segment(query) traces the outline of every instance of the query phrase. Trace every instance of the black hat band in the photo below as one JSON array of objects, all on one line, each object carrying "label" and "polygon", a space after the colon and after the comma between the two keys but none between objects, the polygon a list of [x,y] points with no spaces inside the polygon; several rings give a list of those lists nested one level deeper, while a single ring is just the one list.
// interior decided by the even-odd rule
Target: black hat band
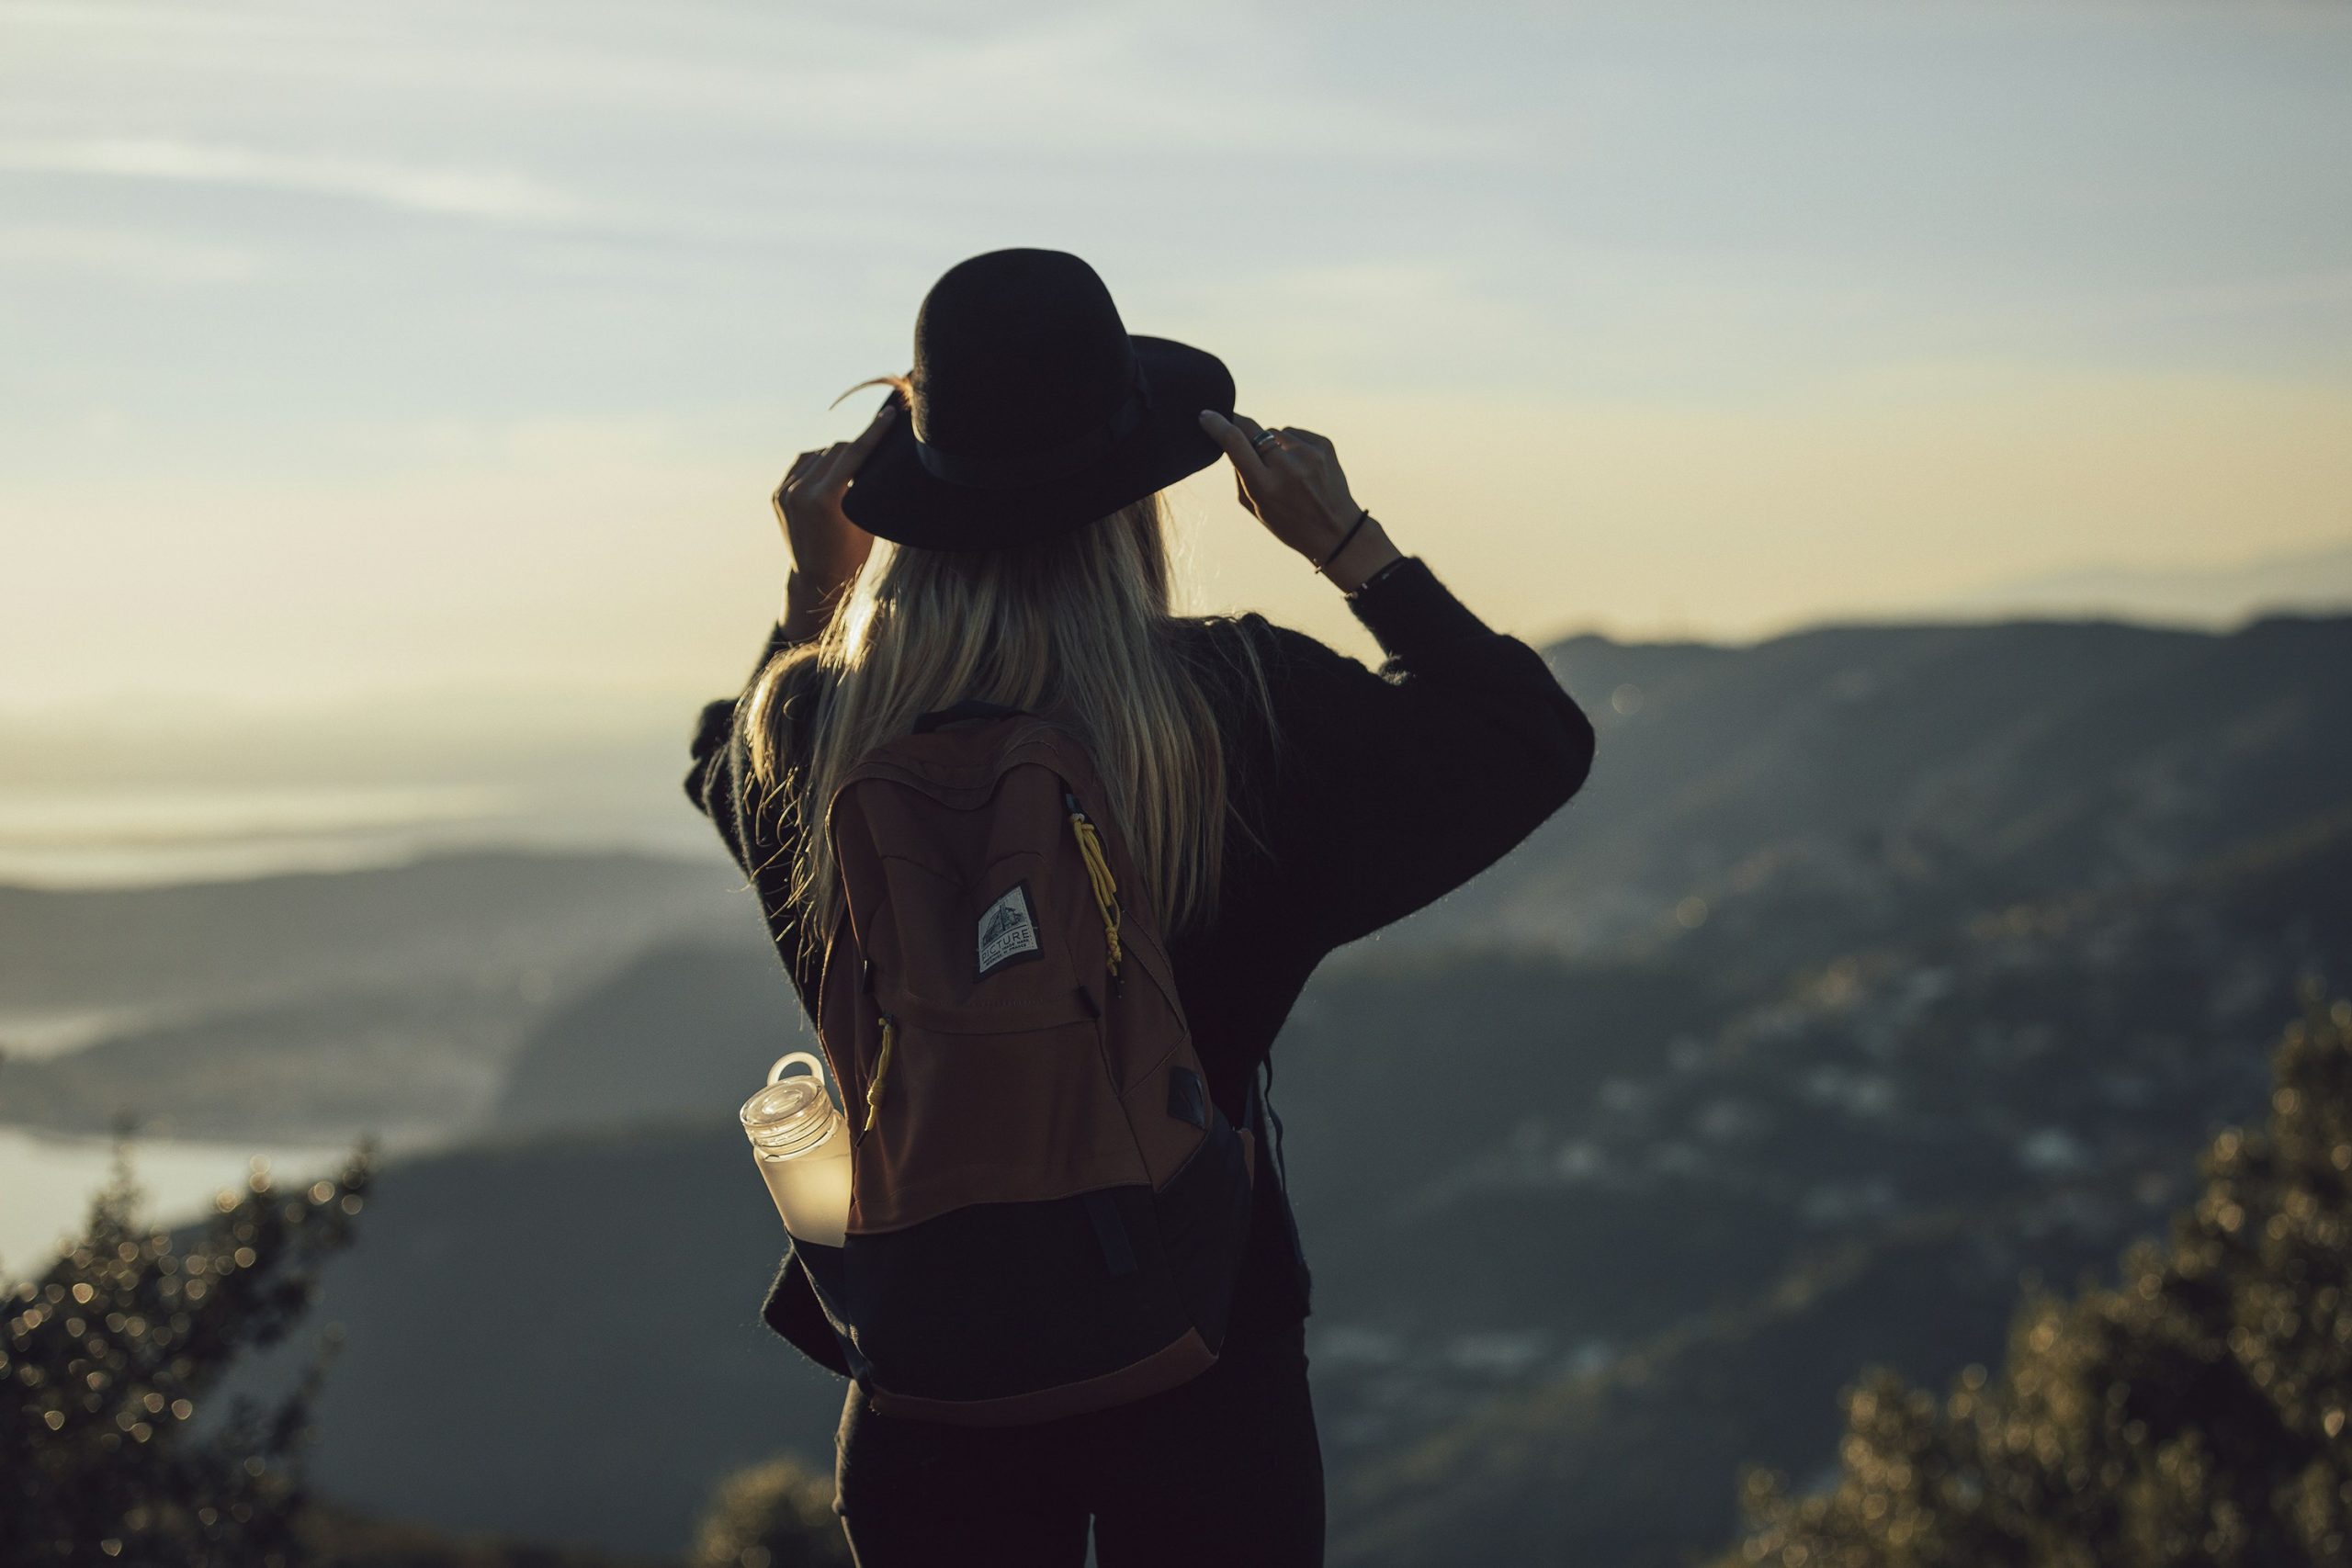
[{"label": "black hat band", "polygon": [[1102,424],[1069,442],[1037,452],[951,454],[915,437],[916,455],[922,468],[939,480],[963,487],[984,490],[1009,489],[1046,482],[1071,475],[1105,456],[1116,443],[1140,427],[1151,404],[1151,393],[1142,363],[1138,359],[1129,395]]}]

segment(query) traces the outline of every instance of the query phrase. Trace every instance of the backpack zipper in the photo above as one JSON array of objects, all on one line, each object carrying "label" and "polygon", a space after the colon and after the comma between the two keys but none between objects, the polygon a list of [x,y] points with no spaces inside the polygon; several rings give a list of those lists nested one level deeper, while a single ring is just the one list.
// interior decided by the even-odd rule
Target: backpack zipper
[{"label": "backpack zipper", "polygon": [[894,1015],[885,1012],[880,1015],[881,1043],[876,1058],[874,1075],[867,1088],[865,1098],[866,1111],[860,1135],[873,1130],[887,1089],[888,1076],[893,1058],[896,1033]]},{"label": "backpack zipper", "polygon": [[1065,803],[1104,926],[1108,951],[1107,965],[1114,995],[1122,989],[1120,922],[1121,913],[1115,885],[1099,833],[1080,805],[1073,792],[1065,790]]}]

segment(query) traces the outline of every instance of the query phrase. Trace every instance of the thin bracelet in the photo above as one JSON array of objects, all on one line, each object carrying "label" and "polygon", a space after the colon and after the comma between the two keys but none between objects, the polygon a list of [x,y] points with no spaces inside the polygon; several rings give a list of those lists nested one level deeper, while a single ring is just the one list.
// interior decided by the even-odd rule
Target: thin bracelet
[{"label": "thin bracelet", "polygon": [[1364,593],[1373,590],[1387,579],[1398,573],[1413,558],[1400,554],[1397,558],[1385,564],[1363,581],[1355,590],[1346,595],[1351,601],[1358,599]]},{"label": "thin bracelet", "polygon": [[1368,508],[1361,510],[1357,517],[1334,547],[1314,570],[1321,575],[1355,537],[1357,533],[1371,517]]}]

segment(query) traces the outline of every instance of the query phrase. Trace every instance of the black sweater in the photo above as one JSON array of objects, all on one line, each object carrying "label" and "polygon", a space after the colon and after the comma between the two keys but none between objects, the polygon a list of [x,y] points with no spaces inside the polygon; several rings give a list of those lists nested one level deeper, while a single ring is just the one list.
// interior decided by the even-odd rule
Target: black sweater
[{"label": "black sweater", "polygon": [[[1388,658],[1378,673],[1307,636],[1251,615],[1185,622],[1188,632],[1209,639],[1256,638],[1262,651],[1282,745],[1272,745],[1227,649],[1202,649],[1226,739],[1228,798],[1271,847],[1270,854],[1229,827],[1217,912],[1211,921],[1167,934],[1180,998],[1215,1099],[1229,1119],[1242,1122],[1255,1075],[1306,982],[1327,953],[1425,907],[1491,865],[1571,797],[1586,779],[1595,746],[1590,723],[1532,647],[1486,626],[1415,557],[1407,558],[1348,600]],[[779,810],[755,809],[746,740],[736,726],[736,697],[706,706],[693,745],[686,793],[711,818],[752,884],[806,1010],[818,997],[815,964],[797,965],[798,914],[783,897],[791,845]],[[1229,1333],[1283,1327],[1308,1311],[1307,1276],[1275,1161],[1261,1160],[1253,1229]],[[805,1282],[787,1258],[763,1312],[770,1325],[821,1364],[845,1373],[837,1346]],[[780,626],[772,633],[760,665],[786,644]]]}]

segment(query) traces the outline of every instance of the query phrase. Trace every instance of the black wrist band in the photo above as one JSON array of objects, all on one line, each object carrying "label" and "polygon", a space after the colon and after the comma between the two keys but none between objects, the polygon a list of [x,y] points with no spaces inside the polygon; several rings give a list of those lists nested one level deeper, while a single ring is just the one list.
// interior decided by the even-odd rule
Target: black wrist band
[{"label": "black wrist band", "polygon": [[1391,577],[1396,575],[1413,558],[1400,555],[1376,570],[1346,597],[1351,600],[1357,599],[1371,591]]},{"label": "black wrist band", "polygon": [[1342,553],[1371,516],[1368,509],[1363,509],[1343,535],[1339,542],[1316,568],[1316,571],[1320,575]]}]

